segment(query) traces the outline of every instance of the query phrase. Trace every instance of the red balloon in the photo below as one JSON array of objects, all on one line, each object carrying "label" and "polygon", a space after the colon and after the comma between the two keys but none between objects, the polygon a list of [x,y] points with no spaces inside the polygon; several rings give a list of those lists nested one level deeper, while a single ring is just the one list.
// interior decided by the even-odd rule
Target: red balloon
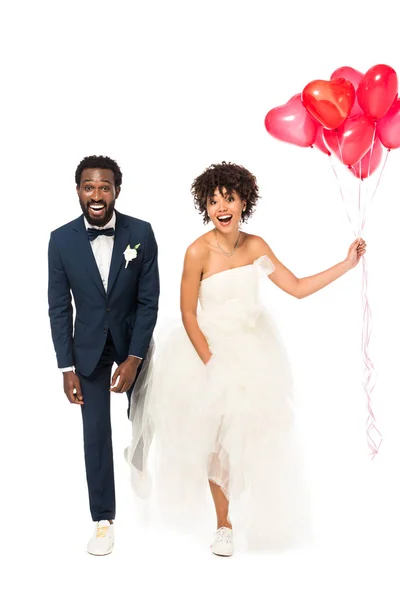
[{"label": "red balloon", "polygon": [[277,139],[303,147],[309,147],[314,143],[317,129],[317,125],[303,105],[300,94],[296,94],[285,104],[272,109],[268,112],[265,118],[265,126],[268,132]]},{"label": "red balloon", "polygon": [[377,135],[384,146],[389,149],[395,149],[400,147],[400,101],[398,98],[384,117],[377,122]]},{"label": "red balloon", "polygon": [[331,153],[329,149],[328,149],[323,136],[323,128],[320,124],[317,129],[316,137],[313,146],[317,147],[320,151],[328,155],[329,156],[331,156]]},{"label": "red balloon", "polygon": [[361,160],[371,147],[373,141],[375,129],[374,120],[364,115],[349,118],[337,131],[327,130],[323,132],[324,138],[327,145],[338,157],[344,164],[350,166],[354,165]]},{"label": "red balloon", "polygon": [[317,80],[310,82],[304,89],[302,93],[302,100],[304,105],[312,116],[327,129],[335,129],[341,126],[349,115],[355,101],[355,90],[353,85],[348,81],[342,78],[338,78],[331,81]]},{"label": "red balloon", "polygon": [[369,69],[364,76],[359,85],[357,93],[358,102],[366,115],[374,119],[381,119],[388,111],[397,97],[398,89],[398,80],[396,72],[392,67],[383,64],[379,64]]},{"label": "red balloon", "polygon": [[364,179],[371,175],[376,171],[380,164],[382,159],[383,153],[383,147],[379,139],[376,139],[372,147],[364,156],[361,160],[352,167],[349,167],[351,171],[357,178]]},{"label": "red balloon", "polygon": [[[364,75],[359,71],[351,67],[345,66],[337,69],[333,72],[330,79],[332,80],[336,78],[343,78],[351,83],[357,92],[358,87]],[[350,113],[350,117],[358,115],[363,114],[363,112],[360,106],[356,97],[353,107]]]}]

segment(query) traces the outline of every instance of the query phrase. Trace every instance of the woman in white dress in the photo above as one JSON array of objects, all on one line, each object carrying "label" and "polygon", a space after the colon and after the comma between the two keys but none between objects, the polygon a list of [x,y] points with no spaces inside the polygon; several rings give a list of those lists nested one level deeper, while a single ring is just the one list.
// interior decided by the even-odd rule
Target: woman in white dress
[{"label": "woman in white dress", "polygon": [[[217,527],[211,547],[215,555],[230,556],[233,551],[232,522],[245,538],[249,548],[278,549],[296,546],[306,540],[309,532],[307,495],[302,476],[291,401],[292,389],[290,369],[284,347],[270,317],[259,301],[259,275],[267,275],[273,283],[292,296],[303,298],[325,287],[357,265],[366,248],[365,242],[359,238],[350,245],[346,259],[316,275],[299,279],[280,262],[264,239],[239,230],[241,222],[246,222],[255,209],[259,195],[255,177],[243,167],[228,162],[208,167],[194,182],[192,188],[195,204],[205,223],[213,222],[214,228],[195,240],[186,251],[181,284],[181,310],[183,326],[171,332],[160,346],[155,356],[147,360],[135,388],[132,404],[133,439],[125,455],[131,466],[132,484],[138,495],[146,496],[150,489],[149,472],[152,466],[153,491],[165,515],[184,525],[186,532],[191,525],[203,526],[203,508],[207,506],[207,479],[216,511]],[[154,461],[148,460],[151,441]]]}]

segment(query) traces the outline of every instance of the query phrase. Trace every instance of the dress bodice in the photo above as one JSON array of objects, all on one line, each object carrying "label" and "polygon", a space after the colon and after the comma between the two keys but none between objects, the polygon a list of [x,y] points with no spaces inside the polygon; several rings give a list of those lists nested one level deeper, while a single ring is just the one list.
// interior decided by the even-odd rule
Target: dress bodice
[{"label": "dress bodice", "polygon": [[207,330],[215,328],[223,332],[234,331],[245,326],[253,326],[262,308],[260,300],[259,280],[260,270],[269,276],[274,270],[274,265],[267,255],[262,255],[251,264],[237,267],[214,274],[202,281],[199,294],[201,309],[199,316],[200,325]]}]

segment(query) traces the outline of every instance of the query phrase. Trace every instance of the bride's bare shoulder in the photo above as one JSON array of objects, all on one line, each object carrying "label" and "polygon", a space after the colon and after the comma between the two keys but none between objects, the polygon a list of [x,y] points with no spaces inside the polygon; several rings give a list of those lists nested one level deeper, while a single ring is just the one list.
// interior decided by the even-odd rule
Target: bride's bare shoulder
[{"label": "bride's bare shoulder", "polygon": [[207,258],[209,254],[209,231],[198,238],[188,246],[185,256],[185,261],[194,262],[199,262],[203,263]]},{"label": "bride's bare shoulder", "polygon": [[260,255],[264,253],[268,253],[270,250],[270,248],[266,241],[261,237],[257,235],[246,233],[246,237],[245,241],[250,251],[255,254]]}]

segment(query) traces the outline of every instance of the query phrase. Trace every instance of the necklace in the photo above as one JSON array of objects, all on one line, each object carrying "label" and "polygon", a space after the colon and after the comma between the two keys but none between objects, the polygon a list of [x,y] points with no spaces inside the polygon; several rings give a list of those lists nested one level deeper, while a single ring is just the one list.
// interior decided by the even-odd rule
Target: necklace
[{"label": "necklace", "polygon": [[218,249],[225,255],[223,256],[229,257],[233,256],[237,248],[239,243],[240,237],[241,232],[239,230],[239,234],[235,244],[232,251],[228,252],[225,251],[220,245],[217,238],[217,233],[215,228],[214,230],[215,238]]}]

